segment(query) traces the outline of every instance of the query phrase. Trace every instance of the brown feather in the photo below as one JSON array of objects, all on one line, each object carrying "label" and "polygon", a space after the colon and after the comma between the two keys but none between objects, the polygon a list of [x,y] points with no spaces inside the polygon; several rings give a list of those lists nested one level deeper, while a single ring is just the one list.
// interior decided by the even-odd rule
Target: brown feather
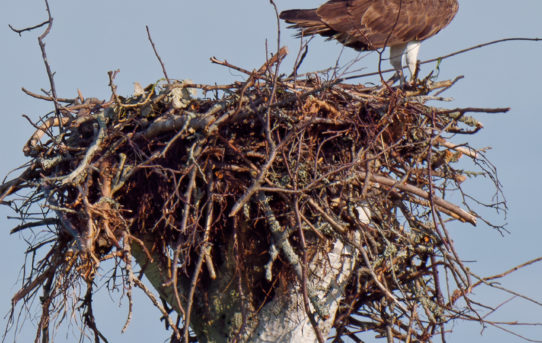
[{"label": "brown feather", "polygon": [[457,0],[330,0],[317,9],[303,10],[289,10],[281,13],[280,18],[293,25],[291,27],[299,29],[298,35],[312,35],[317,34],[336,39],[345,45],[360,50],[372,50],[388,46],[392,46],[414,41],[421,41],[434,35],[450,23],[458,9]]}]

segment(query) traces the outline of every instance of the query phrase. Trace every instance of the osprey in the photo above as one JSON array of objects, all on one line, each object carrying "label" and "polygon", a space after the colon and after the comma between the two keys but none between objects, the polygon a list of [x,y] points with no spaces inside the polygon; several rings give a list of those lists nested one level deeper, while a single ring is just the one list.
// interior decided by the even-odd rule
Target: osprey
[{"label": "osprey", "polygon": [[317,34],[337,40],[344,45],[360,51],[390,47],[390,62],[396,71],[394,81],[398,78],[403,82],[402,65],[402,59],[405,54],[406,63],[413,79],[415,73],[420,42],[434,35],[450,23],[458,9],[458,0],[330,0],[316,9],[296,9],[280,12],[280,18],[293,25],[289,26],[299,29],[298,36],[308,36]]}]

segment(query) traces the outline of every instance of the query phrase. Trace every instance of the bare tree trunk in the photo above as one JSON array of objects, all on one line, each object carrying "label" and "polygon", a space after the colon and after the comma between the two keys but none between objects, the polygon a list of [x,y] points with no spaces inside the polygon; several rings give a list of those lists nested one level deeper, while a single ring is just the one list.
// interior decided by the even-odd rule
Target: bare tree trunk
[{"label": "bare tree trunk", "polygon": [[[311,303],[311,311],[314,315],[320,331],[323,337],[327,337],[332,327],[339,304],[348,279],[353,271],[356,260],[356,251],[351,247],[338,240],[333,245],[332,250],[325,254],[318,254],[310,265],[309,282],[309,287],[315,291],[317,305],[328,314],[327,319],[319,317]],[[306,343],[317,342],[317,337],[314,329],[304,308],[302,289],[298,283],[289,286],[282,296],[276,297],[261,310],[258,314],[259,323],[247,342],[255,343],[274,342],[301,342]]]},{"label": "bare tree trunk", "polygon": [[[242,299],[233,283],[233,265],[226,265],[217,270],[217,279],[204,290],[197,290],[192,316],[191,327],[196,333],[199,342],[229,342],[236,338],[241,342],[253,343],[274,342],[317,342],[317,336],[304,307],[303,290],[300,281],[296,279],[278,288],[273,298],[259,310],[248,301],[248,295]],[[309,267],[307,285],[313,292],[310,308],[322,337],[328,337],[346,284],[353,271],[357,258],[357,254],[352,246],[337,240],[330,247],[328,252],[322,251],[314,256]],[[167,280],[167,271],[161,263],[158,255],[151,263],[141,248],[134,243],[132,252],[138,263],[145,267],[145,274],[159,294],[175,309],[179,311],[172,289],[163,285]],[[178,287],[181,294],[186,294],[186,284],[182,283]],[[322,318],[317,312],[325,312],[326,318]],[[247,319],[243,321],[243,308]],[[358,235],[352,239],[359,239]],[[314,304],[320,308],[315,308]]]}]

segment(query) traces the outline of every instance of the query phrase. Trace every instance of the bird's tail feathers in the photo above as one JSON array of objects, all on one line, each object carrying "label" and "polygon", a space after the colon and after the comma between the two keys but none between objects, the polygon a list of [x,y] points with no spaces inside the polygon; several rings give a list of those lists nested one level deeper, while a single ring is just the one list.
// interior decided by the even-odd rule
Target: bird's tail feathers
[{"label": "bird's tail feathers", "polygon": [[299,29],[297,36],[308,36],[317,34],[326,35],[326,32],[330,30],[329,26],[322,22],[320,18],[317,14],[315,9],[294,9],[292,10],[287,10],[280,13],[279,18],[284,20],[291,25],[288,27]]}]

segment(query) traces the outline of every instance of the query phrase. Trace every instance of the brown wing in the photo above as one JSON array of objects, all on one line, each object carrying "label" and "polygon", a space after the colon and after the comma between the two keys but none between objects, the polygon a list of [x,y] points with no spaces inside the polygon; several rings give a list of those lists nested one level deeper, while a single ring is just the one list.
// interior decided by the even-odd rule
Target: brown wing
[{"label": "brown wing", "polygon": [[409,42],[415,40],[421,41],[432,36],[448,25],[455,15],[458,9],[457,0],[330,0],[315,10],[294,10],[282,12],[281,17],[301,30],[300,35],[319,34],[336,39],[345,45],[360,50],[370,50]]}]

